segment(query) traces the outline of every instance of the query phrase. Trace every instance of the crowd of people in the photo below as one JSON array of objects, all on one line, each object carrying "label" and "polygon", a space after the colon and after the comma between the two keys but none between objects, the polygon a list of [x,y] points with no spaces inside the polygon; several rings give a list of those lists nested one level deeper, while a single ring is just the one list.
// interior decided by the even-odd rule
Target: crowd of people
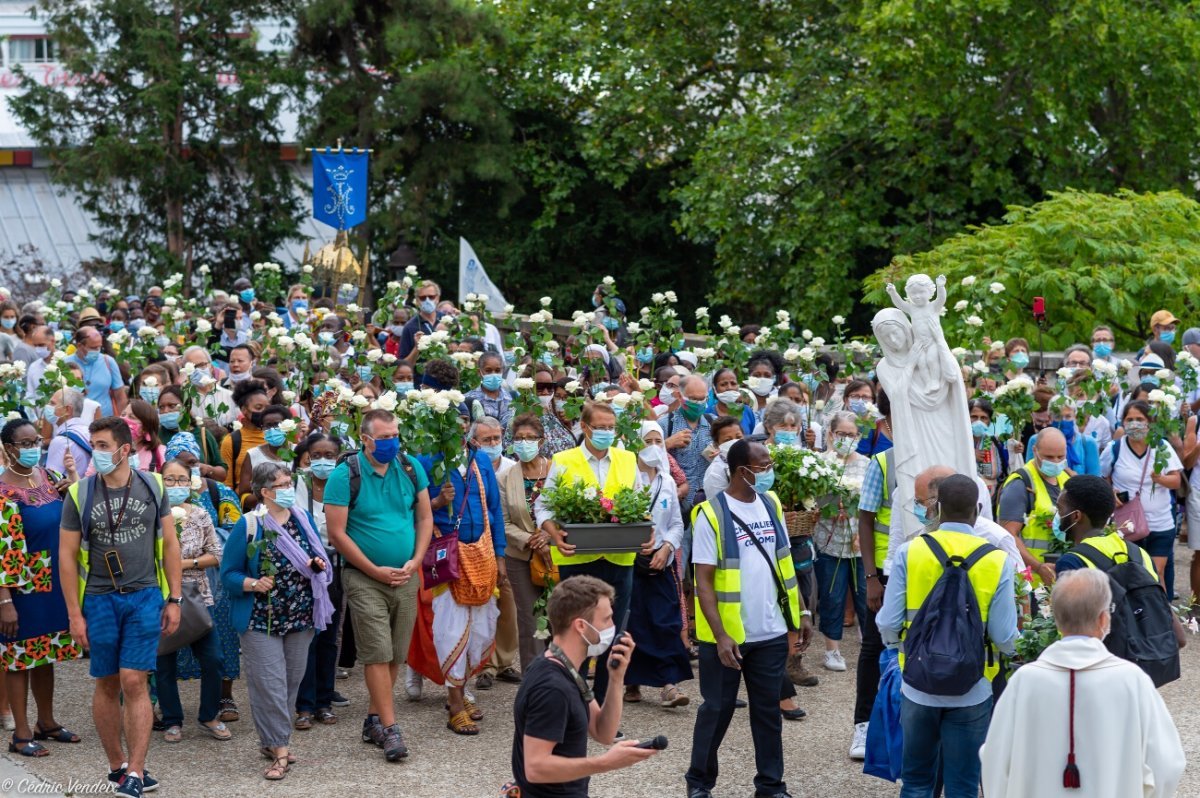
[{"label": "crowd of people", "polygon": [[[360,736],[393,763],[410,755],[396,700],[445,687],[446,734],[487,734],[487,716],[475,697],[499,681],[517,684],[510,796],[586,796],[588,777],[654,756],[619,732],[623,703],[653,701],[668,711],[699,701],[685,786],[689,798],[712,798],[723,737],[742,705],[754,740],[756,798],[786,798],[782,724],[805,717],[796,687],[818,686],[820,670],[847,671],[840,643],[849,626],[861,634],[848,760],[867,760],[888,700],[888,657],[899,649],[903,683],[892,705],[902,796],[1041,795],[1060,795],[1032,779],[1069,761],[1088,795],[1173,795],[1183,770],[1182,747],[1155,685],[1172,679],[1169,651],[1153,674],[1114,656],[1102,641],[1121,615],[1109,582],[1130,562],[1166,603],[1174,596],[1174,543],[1185,528],[1200,529],[1199,329],[1187,329],[1175,350],[1176,317],[1154,313],[1150,339],[1128,362],[1115,359],[1113,330],[1097,325],[1089,341],[1066,348],[1060,368],[1032,367],[1029,343],[1020,337],[949,356],[968,393],[976,473],[933,467],[916,479],[914,505],[897,506],[891,404],[874,374],[873,346],[794,331],[782,310],[771,325],[737,327],[723,317],[720,335],[686,345],[668,291],[633,318],[608,278],[564,332],[552,326],[548,297],[536,313],[497,325],[481,296],[449,302],[435,283],[410,275],[390,286],[373,313],[358,307],[348,286],[326,297],[306,279],[285,289],[270,265],[198,299],[183,296],[178,279],[134,297],[94,284],[27,303],[0,302],[0,354],[7,362],[0,481],[0,694],[13,754],[41,758],[57,744],[101,744],[118,794],[135,797],[158,787],[145,762],[152,734],[176,744],[199,734],[228,742],[248,709],[268,781],[288,776],[292,731],[337,723],[348,702],[336,687],[358,667],[369,697]],[[578,550],[557,494],[577,483],[601,498],[643,493],[652,532],[636,551]],[[961,564],[976,617],[951,619],[961,628],[978,627],[980,671],[937,675],[923,656],[947,561]],[[791,449],[814,451],[837,478],[812,515],[779,499],[776,468]],[[95,687],[94,730],[66,730],[54,714],[54,665],[86,656]],[[1034,617],[1050,610],[1063,636],[1038,659],[1012,666],[1024,617]],[[1200,556],[1191,560],[1192,599],[1167,624],[1176,678],[1187,612],[1200,586]],[[888,549],[894,513],[915,513],[927,534]],[[1031,739],[1029,715],[1062,710],[1072,729]],[[1116,724],[1135,736],[1114,752],[1098,734]],[[183,708],[178,682],[199,679],[199,707]],[[250,706],[238,706],[232,684],[242,678]],[[588,737],[612,748],[588,758]],[[804,660],[816,630],[823,653]]]}]

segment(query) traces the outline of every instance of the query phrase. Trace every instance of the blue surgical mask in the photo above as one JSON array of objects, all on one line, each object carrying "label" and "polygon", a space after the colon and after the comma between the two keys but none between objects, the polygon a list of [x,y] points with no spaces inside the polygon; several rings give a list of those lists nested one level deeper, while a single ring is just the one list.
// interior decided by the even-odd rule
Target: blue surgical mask
[{"label": "blue surgical mask", "polygon": [[296,489],[293,487],[288,487],[284,488],[278,488],[274,489],[274,501],[281,509],[289,509],[295,504],[296,494]]},{"label": "blue surgical mask", "polygon": [[168,500],[171,506],[176,506],[185,503],[190,496],[190,488],[185,486],[170,486],[166,491]]},{"label": "blue surgical mask", "polygon": [[264,435],[264,439],[270,446],[277,447],[282,446],[286,440],[286,434],[277,427],[265,430]]},{"label": "blue surgical mask", "polygon": [[86,352],[83,358],[84,362],[89,365],[96,363],[99,359],[100,354],[99,350],[91,350]]},{"label": "blue surgical mask", "polygon": [[1161,384],[1161,379],[1156,375],[1152,374],[1150,375],[1146,375],[1141,377],[1142,383],[1147,383],[1156,387],[1159,387]]},{"label": "blue surgical mask", "polygon": [[414,383],[411,381],[403,381],[401,382],[394,382],[393,387],[397,394],[402,396],[410,391],[414,390]]},{"label": "blue surgical mask", "polygon": [[1176,337],[1176,331],[1164,331],[1160,333],[1160,340],[1165,343],[1173,343]]},{"label": "blue surgical mask", "polygon": [[31,468],[39,464],[41,456],[41,448],[37,446],[34,447],[18,449],[19,453],[18,461],[20,465],[26,468]]},{"label": "blue surgical mask", "polygon": [[540,357],[540,361],[547,366],[553,367],[554,363],[554,355],[549,352],[543,352]]},{"label": "blue surgical mask", "polygon": [[179,429],[180,415],[180,411],[170,411],[172,412],[160,413],[159,417],[160,426],[164,429],[173,431]]},{"label": "blue surgical mask", "polygon": [[358,366],[357,371],[359,377],[362,382],[370,382],[373,378],[373,372],[372,367],[368,365]]},{"label": "blue surgical mask", "polygon": [[[6,329],[11,329],[15,328],[16,322],[16,317],[9,318],[5,317],[7,318],[0,319],[0,324]],[[114,322],[114,325],[121,322]]]},{"label": "blue surgical mask", "polygon": [[189,379],[193,385],[200,386],[204,380],[210,377],[210,369],[206,367],[198,367],[190,374]]},{"label": "blue surgical mask", "polygon": [[254,301],[256,297],[255,290],[251,288],[249,289],[245,289],[239,292],[239,297],[241,301],[248,304]]},{"label": "blue surgical mask", "polygon": [[52,425],[58,425],[58,420],[55,407],[48,405],[42,409],[42,417],[44,420]]},{"label": "blue surgical mask", "polygon": [[335,421],[331,423],[330,431],[333,436],[344,439],[347,435],[349,431],[349,423],[344,421]]},{"label": "blue surgical mask", "polygon": [[157,335],[154,339],[155,345],[160,349],[164,348],[170,343],[170,339],[165,335]]},{"label": "blue surgical mask", "polygon": [[[113,333],[117,333],[125,329],[125,322],[117,320],[109,322],[109,330]],[[4,323],[4,327],[11,327],[7,323],[9,319],[0,320],[0,323]]]},{"label": "blue surgical mask", "polygon": [[328,479],[337,464],[336,459],[325,459],[319,458],[317,459],[311,459],[309,466],[312,473],[317,479]]},{"label": "blue surgical mask", "polygon": [[106,475],[112,473],[115,469],[118,463],[114,461],[114,452],[98,451],[93,452],[92,459],[92,463],[96,471],[101,475]]},{"label": "blue surgical mask", "polygon": [[1064,472],[1067,466],[1066,461],[1061,462],[1039,461],[1038,467],[1041,474],[1047,478],[1051,479],[1055,479]]},{"label": "blue surgical mask", "polygon": [[487,456],[489,460],[494,462],[496,460],[502,455],[502,444],[497,444],[492,446],[480,446],[478,450]]},{"label": "blue surgical mask", "polygon": [[593,448],[600,450],[606,450],[610,448],[615,440],[616,434],[615,430],[593,430],[590,436],[589,440]]},{"label": "blue surgical mask", "polygon": [[638,350],[637,349],[636,356],[637,361],[642,364],[648,364],[652,362],[654,357],[653,349],[646,347]]},{"label": "blue surgical mask", "polygon": [[856,397],[850,399],[848,404],[849,410],[859,416],[864,416],[867,412],[867,401],[861,398]]},{"label": "blue surgical mask", "polygon": [[781,430],[775,432],[775,443],[784,446],[797,446],[799,442],[798,432]]},{"label": "blue surgical mask", "polygon": [[809,390],[811,392],[816,390],[820,382],[818,378],[811,374],[804,374],[800,376],[800,380]]},{"label": "blue surgical mask", "polygon": [[1076,432],[1076,425],[1074,420],[1065,420],[1061,421],[1051,421],[1051,427],[1058,429],[1064,434],[1068,441],[1072,440]]},{"label": "blue surgical mask", "polygon": [[988,426],[981,421],[973,421],[971,427],[973,436],[977,438],[982,438],[987,434]]},{"label": "blue surgical mask", "polygon": [[515,365],[516,361],[516,354],[513,352],[504,352],[504,358],[506,365],[510,368]]},{"label": "blue surgical mask", "polygon": [[753,487],[756,493],[762,494],[767,492],[773,487],[775,480],[775,472],[773,468],[761,473],[751,472],[754,476]]},{"label": "blue surgical mask", "polygon": [[291,304],[292,313],[298,316],[306,313],[308,309],[308,305],[307,301],[301,300],[293,300]]},{"label": "blue surgical mask", "polygon": [[927,525],[928,523],[927,511],[925,506],[921,503],[915,500],[911,511],[922,525]]},{"label": "blue surgical mask", "polygon": [[487,374],[482,377],[481,382],[483,388],[489,391],[498,391],[501,387],[503,383],[503,377],[499,374]]},{"label": "blue surgical mask", "polygon": [[1022,351],[1017,351],[1010,356],[1010,361],[1013,366],[1017,368],[1023,368],[1029,365],[1029,358],[1028,354]]},{"label": "blue surgical mask", "polygon": [[36,355],[37,359],[44,360],[49,356],[51,351],[49,347],[41,346],[33,348]]},{"label": "blue surgical mask", "polygon": [[420,300],[419,306],[420,312],[426,315],[433,314],[436,309],[436,301],[429,299]]},{"label": "blue surgical mask", "polygon": [[128,326],[129,330],[133,333],[137,333],[144,325],[145,323],[143,319],[133,319],[129,321]]},{"label": "blue surgical mask", "polygon": [[394,460],[399,452],[399,438],[390,438],[388,439],[379,439],[375,440],[375,450],[372,456],[378,462],[382,464],[389,463]]},{"label": "blue surgical mask", "polygon": [[610,331],[616,331],[619,327],[619,320],[613,317],[605,316],[602,322],[605,328]]},{"label": "blue surgical mask", "polygon": [[152,404],[157,404],[161,392],[159,388],[140,387],[139,390],[139,395],[142,400]]},{"label": "blue surgical mask", "polygon": [[522,463],[531,462],[539,455],[540,447],[537,441],[520,440],[514,442],[512,446],[514,452]]},{"label": "blue surgical mask", "polygon": [[1106,342],[1098,343],[1093,346],[1093,354],[1098,358],[1105,358],[1111,355],[1113,350],[1112,345]]},{"label": "blue surgical mask", "polygon": [[1075,524],[1071,524],[1066,530],[1061,527],[1062,519],[1056,510],[1052,520],[1051,530],[1054,538],[1060,541],[1065,541],[1067,533]]}]

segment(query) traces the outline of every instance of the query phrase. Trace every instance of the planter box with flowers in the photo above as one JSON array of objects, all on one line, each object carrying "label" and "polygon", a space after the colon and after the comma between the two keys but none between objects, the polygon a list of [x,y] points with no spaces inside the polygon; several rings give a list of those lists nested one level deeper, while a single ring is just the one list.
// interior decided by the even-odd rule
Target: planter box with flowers
[{"label": "planter box with flowers", "polygon": [[[769,449],[774,464],[775,476],[773,491],[781,501],[789,537],[811,535],[822,512],[822,502],[838,492],[842,474],[841,469],[815,452],[797,447],[772,445]],[[836,513],[836,502],[830,506]]]},{"label": "planter box with flowers", "polygon": [[624,553],[637,552],[652,536],[652,525],[649,521],[650,495],[647,488],[623,488],[611,499],[605,496],[596,488],[579,481],[558,483],[553,489],[542,493],[542,498],[555,515],[555,519],[567,532],[568,542],[576,548],[576,553]]}]

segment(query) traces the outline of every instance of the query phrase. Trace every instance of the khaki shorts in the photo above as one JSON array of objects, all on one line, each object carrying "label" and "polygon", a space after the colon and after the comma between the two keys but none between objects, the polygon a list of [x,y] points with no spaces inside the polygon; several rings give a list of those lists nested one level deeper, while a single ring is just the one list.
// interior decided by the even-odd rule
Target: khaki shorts
[{"label": "khaki shorts", "polygon": [[390,587],[373,579],[357,569],[348,567],[343,569],[342,580],[347,606],[351,614],[358,660],[366,665],[386,663],[403,664],[407,662],[408,651],[418,612],[419,577],[415,577],[403,586]]}]

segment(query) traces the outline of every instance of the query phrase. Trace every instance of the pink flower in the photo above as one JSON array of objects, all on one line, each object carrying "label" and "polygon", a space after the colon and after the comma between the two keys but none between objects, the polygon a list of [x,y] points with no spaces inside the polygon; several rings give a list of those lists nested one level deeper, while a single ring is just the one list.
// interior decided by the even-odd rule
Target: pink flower
[{"label": "pink flower", "polygon": [[615,516],[611,516],[610,522],[613,523],[619,523],[619,518],[614,515]]},{"label": "pink flower", "polygon": [[605,511],[611,511],[613,508],[613,504],[612,500],[606,497],[602,497],[598,500],[601,506]]}]

